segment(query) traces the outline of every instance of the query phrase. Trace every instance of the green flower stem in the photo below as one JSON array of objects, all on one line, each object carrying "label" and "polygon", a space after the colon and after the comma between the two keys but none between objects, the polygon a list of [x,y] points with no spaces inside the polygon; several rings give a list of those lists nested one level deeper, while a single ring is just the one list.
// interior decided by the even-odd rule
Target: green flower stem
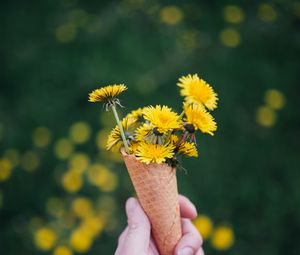
[{"label": "green flower stem", "polygon": [[179,116],[179,119],[182,119],[185,113],[183,110],[182,112]]},{"label": "green flower stem", "polygon": [[126,153],[129,154],[129,148],[125,135],[122,124],[121,123],[119,119],[118,113],[117,113],[115,105],[112,105],[111,107],[114,114],[114,116],[119,127],[121,136],[122,138]]}]

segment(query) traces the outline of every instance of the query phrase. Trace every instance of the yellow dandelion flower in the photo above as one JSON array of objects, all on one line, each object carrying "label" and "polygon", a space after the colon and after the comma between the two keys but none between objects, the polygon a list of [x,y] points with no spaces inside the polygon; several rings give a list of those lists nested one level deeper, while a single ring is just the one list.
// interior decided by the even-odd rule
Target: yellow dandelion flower
[{"label": "yellow dandelion flower", "polygon": [[140,143],[140,144],[135,155],[138,157],[139,161],[140,161],[147,164],[152,163],[157,163],[159,164],[165,162],[167,158],[172,158],[174,154],[174,151],[175,147],[170,143],[165,145],[153,144],[144,143]]},{"label": "yellow dandelion flower", "polygon": [[170,141],[175,147],[179,139],[176,135],[172,134],[170,137]]},{"label": "yellow dandelion flower", "polygon": [[202,79],[199,78],[197,74],[191,75],[190,74],[186,76],[182,76],[177,84],[181,89],[180,94],[185,97],[185,101],[188,103],[195,103],[200,104],[205,106],[210,110],[214,110],[217,106],[217,102],[218,98],[212,87]]},{"label": "yellow dandelion flower", "polygon": [[131,142],[129,148],[131,153],[135,154],[139,145],[139,143],[137,142]]},{"label": "yellow dandelion flower", "polygon": [[116,105],[116,104],[120,105],[119,101],[116,97],[126,90],[127,90],[127,87],[123,84],[115,84],[113,85],[109,85],[105,87],[100,88],[93,91],[89,94],[89,102],[104,102],[108,104],[109,105]]},{"label": "yellow dandelion flower", "polygon": [[139,141],[143,141],[152,133],[153,127],[152,125],[148,123],[144,123],[144,124],[136,129],[135,136],[135,140]]},{"label": "yellow dandelion flower", "polygon": [[197,149],[195,145],[195,143],[183,142],[181,142],[178,147],[178,153],[185,156],[192,157],[198,157],[198,153]]},{"label": "yellow dandelion flower", "polygon": [[213,116],[200,106],[194,104],[190,105],[184,104],[184,110],[186,118],[185,120],[186,122],[185,127],[188,132],[200,129],[199,130],[204,133],[209,133],[207,134],[213,135],[213,132],[217,130],[217,125],[215,121],[214,120]]},{"label": "yellow dandelion flower", "polygon": [[159,133],[165,134],[170,131],[181,128],[182,123],[181,122],[180,118],[177,113],[173,112],[172,109],[164,105],[162,106],[158,105],[154,107],[152,106],[151,106],[144,108],[143,112],[144,116],[144,118],[152,124],[154,128],[156,128]]},{"label": "yellow dandelion flower", "polygon": [[143,108],[139,108],[137,109],[132,111],[128,114],[127,115],[126,117],[128,118],[132,118],[136,120],[137,121],[141,121],[143,118]]},{"label": "yellow dandelion flower", "polygon": [[[119,126],[117,125],[111,132],[109,135],[107,140],[106,149],[109,150],[115,147],[118,149],[119,149],[122,143],[122,138]],[[129,142],[133,139],[134,131],[136,127],[136,120],[133,118],[131,118],[125,117],[121,122],[123,129],[125,133],[126,140]]]}]

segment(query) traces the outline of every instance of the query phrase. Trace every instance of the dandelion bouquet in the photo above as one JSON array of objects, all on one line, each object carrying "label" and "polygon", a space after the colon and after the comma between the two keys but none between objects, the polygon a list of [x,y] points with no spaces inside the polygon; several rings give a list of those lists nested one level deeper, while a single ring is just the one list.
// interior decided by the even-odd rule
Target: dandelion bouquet
[{"label": "dandelion bouquet", "polygon": [[121,152],[139,200],[152,225],[152,233],[161,255],[173,255],[173,250],[182,234],[181,229],[176,172],[176,168],[180,165],[179,156],[198,157],[196,141],[196,133],[200,132],[212,135],[217,128],[216,123],[210,112],[217,107],[217,95],[209,84],[195,74],[181,77],[177,84],[180,88],[180,94],[184,97],[182,114],[179,114],[166,105],[159,105],[140,108],[131,112],[120,121],[116,108],[121,106],[118,96],[128,88],[122,84],[109,85],[95,90],[89,94],[89,102],[103,102],[107,111],[112,110],[116,120],[117,125],[108,136],[107,145],[107,150],[116,149]]}]

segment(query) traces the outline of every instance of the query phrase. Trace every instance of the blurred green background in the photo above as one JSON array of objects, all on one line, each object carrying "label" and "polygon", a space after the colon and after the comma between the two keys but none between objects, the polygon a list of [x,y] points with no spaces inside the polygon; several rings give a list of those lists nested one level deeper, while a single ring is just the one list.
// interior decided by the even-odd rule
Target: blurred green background
[{"label": "blurred green background", "polygon": [[199,159],[184,159],[183,164],[188,172],[178,171],[179,191],[189,197],[197,206],[200,215],[194,223],[205,238],[204,247],[206,254],[299,254],[300,218],[299,166],[300,144],[299,80],[300,60],[300,1],[168,1],[148,0],[98,1],[69,0],[13,1],[2,3],[0,19],[1,25],[0,145],[0,254],[49,254],[58,255],[87,254],[113,254],[119,234],[125,225],[124,203],[134,192],[124,165],[117,155],[106,152],[104,148],[108,130],[114,126],[113,119],[98,106],[87,102],[88,93],[97,87],[113,83],[125,83],[130,89],[120,97],[124,106],[122,115],[136,108],[151,104],[167,104],[180,112],[182,99],[176,84],[178,78],[183,75],[197,73],[213,86],[220,98],[218,109],[213,112],[218,124],[218,130],[214,137],[202,135],[198,137]]}]

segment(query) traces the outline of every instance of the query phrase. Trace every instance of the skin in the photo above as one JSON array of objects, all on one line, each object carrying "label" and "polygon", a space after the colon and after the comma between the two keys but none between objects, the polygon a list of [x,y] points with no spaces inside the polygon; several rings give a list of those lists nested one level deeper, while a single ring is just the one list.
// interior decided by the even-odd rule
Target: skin
[{"label": "skin", "polygon": [[[115,255],[160,255],[153,239],[151,236],[151,226],[148,218],[141,207],[137,199],[133,198],[129,198],[126,203],[126,212],[128,225],[126,227],[119,237],[118,242],[118,246]],[[197,216],[197,212],[195,206],[185,197],[179,194],[179,202],[181,215],[182,229],[183,236],[179,241],[174,250],[174,255],[204,255],[202,247],[202,238],[197,230],[192,223],[191,220]]]}]

